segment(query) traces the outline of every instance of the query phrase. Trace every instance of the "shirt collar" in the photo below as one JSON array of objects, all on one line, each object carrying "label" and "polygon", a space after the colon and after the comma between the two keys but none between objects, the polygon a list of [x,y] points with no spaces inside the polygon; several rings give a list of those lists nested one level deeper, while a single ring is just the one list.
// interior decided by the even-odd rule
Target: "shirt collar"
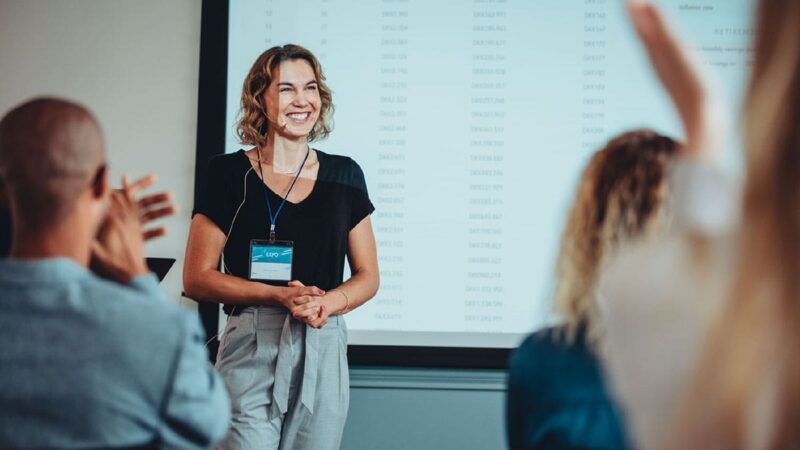
[{"label": "shirt collar", "polygon": [[0,260],[0,282],[21,283],[59,283],[76,279],[85,276],[89,273],[87,269],[77,264],[74,260],[64,257],[58,257],[54,258],[32,259],[27,260],[11,259],[4,259]]}]

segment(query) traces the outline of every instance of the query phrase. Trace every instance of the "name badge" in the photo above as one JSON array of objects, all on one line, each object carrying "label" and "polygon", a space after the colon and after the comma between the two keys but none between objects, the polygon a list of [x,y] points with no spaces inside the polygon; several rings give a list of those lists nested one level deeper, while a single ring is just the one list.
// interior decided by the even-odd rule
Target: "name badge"
[{"label": "name badge", "polygon": [[250,265],[249,276],[250,280],[265,281],[279,281],[286,282],[292,280],[293,241],[279,241],[257,240],[253,239],[250,244]]}]

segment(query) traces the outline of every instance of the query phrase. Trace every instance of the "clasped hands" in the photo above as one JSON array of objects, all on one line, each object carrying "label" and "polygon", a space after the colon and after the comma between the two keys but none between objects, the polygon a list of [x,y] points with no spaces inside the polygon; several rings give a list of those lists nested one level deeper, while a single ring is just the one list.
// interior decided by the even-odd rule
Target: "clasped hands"
[{"label": "clasped hands", "polygon": [[333,310],[330,300],[326,299],[326,292],[319,288],[314,286],[306,286],[299,281],[290,281],[281,302],[289,311],[294,318],[302,321],[314,328],[322,328],[327,322],[328,318]]}]

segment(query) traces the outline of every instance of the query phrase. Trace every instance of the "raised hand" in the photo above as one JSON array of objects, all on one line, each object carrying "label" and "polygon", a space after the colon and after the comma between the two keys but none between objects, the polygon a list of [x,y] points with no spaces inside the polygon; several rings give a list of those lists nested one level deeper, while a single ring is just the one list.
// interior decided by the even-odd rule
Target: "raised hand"
[{"label": "raised hand", "polygon": [[148,175],[132,183],[128,182],[127,177],[122,178],[122,189],[112,191],[108,213],[92,245],[91,269],[101,276],[126,284],[133,278],[148,272],[144,257],[144,241],[155,237],[164,235],[166,231],[164,227],[160,227],[144,230],[144,225],[158,218],[174,214],[176,208],[171,202],[170,193],[159,193],[136,199],[137,192],[155,183],[155,176]]},{"label": "raised hand", "polygon": [[682,43],[680,39],[673,31],[657,7],[647,0],[627,0],[627,8],[632,22],[649,58],[650,63],[679,113],[686,136],[686,141],[683,151],[687,156],[705,159],[713,159],[723,142],[729,113],[722,103],[714,96],[710,85],[706,80],[701,67]]},{"label": "raised hand", "polygon": [[[172,195],[168,192],[160,192],[158,193],[145,196],[138,200],[135,200],[138,208],[140,221],[143,227],[154,220],[175,214],[177,209],[172,200]],[[132,201],[137,192],[154,184],[156,180],[155,175],[148,175],[137,180],[131,184],[128,183],[127,177],[123,177],[123,191]],[[167,234],[164,226],[157,227],[143,230],[143,237],[145,241]]]},{"label": "raised hand", "polygon": [[126,193],[122,191],[112,191],[110,197],[110,203],[107,215],[92,245],[92,253],[90,268],[100,276],[122,283],[128,283],[131,279],[148,271],[144,258],[144,242],[138,207]]}]

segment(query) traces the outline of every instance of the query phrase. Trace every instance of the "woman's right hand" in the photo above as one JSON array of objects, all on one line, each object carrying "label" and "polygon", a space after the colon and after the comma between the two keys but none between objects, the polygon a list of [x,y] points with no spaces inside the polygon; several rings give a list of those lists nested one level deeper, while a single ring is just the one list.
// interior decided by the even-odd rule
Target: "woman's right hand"
[{"label": "woman's right hand", "polygon": [[301,281],[293,280],[288,283],[289,289],[293,289],[289,302],[283,304],[294,318],[302,321],[315,328],[320,328],[326,324],[329,312],[322,301],[325,291],[314,286],[310,287],[306,287]]},{"label": "woman's right hand", "polygon": [[299,297],[308,296],[321,296],[325,294],[325,291],[315,286],[306,286],[300,282],[295,280],[289,282],[289,287],[281,287],[278,296],[278,301],[285,307],[291,311],[298,307],[294,300]]},{"label": "woman's right hand", "polygon": [[713,94],[711,87],[707,82],[700,66],[670,27],[659,9],[648,0],[627,0],[627,8],[632,22],[649,58],[651,65],[670,97],[679,114],[686,136],[686,141],[683,151],[686,156],[701,159],[714,159],[725,137],[728,112]]}]

